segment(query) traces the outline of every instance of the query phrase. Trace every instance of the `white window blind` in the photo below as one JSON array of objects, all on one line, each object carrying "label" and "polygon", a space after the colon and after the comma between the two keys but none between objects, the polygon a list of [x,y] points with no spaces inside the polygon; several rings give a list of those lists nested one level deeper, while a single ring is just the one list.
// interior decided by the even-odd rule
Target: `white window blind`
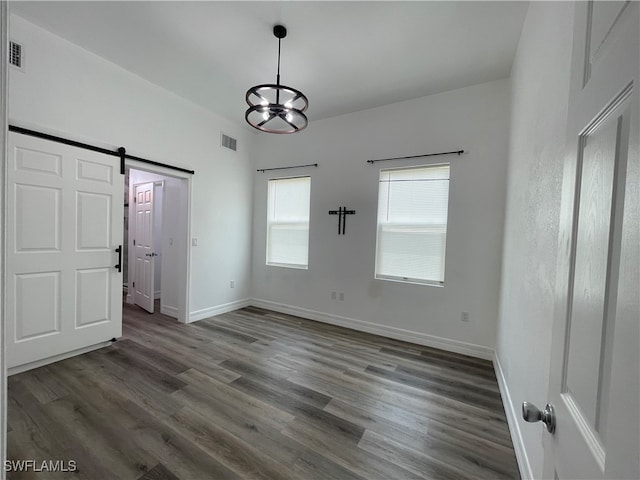
[{"label": "white window blind", "polygon": [[267,248],[266,261],[268,265],[284,266],[298,268],[308,268],[308,260],[309,221],[310,199],[310,177],[298,177],[294,178],[273,179],[268,182]]},{"label": "white window blind", "polygon": [[378,209],[378,220],[376,258],[376,278],[399,280],[418,283],[431,283],[440,284],[444,283],[446,237],[447,227],[449,180],[450,167],[446,164],[411,168],[382,170],[380,174]]}]

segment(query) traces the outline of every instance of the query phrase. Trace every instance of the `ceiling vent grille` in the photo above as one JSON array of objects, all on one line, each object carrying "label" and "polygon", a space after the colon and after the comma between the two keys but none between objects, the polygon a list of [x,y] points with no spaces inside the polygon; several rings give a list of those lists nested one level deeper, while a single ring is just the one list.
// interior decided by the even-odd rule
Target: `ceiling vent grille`
[{"label": "ceiling vent grille", "polygon": [[237,140],[223,133],[221,133],[221,146],[229,149],[235,151],[237,150]]},{"label": "ceiling vent grille", "polygon": [[9,64],[18,68],[21,69],[23,68],[23,49],[22,45],[13,41],[9,41]]}]

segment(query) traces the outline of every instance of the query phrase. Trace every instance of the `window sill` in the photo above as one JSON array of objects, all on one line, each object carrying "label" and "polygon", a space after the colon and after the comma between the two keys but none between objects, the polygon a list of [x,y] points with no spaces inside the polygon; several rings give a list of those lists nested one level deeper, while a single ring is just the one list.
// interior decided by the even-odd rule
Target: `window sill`
[{"label": "window sill", "polygon": [[444,286],[444,282],[433,281],[427,280],[415,279],[404,277],[398,277],[388,276],[376,275],[375,278],[377,280],[393,282],[398,283],[402,283],[418,285],[429,286],[443,288]]},{"label": "window sill", "polygon": [[308,270],[308,265],[283,264],[279,263],[272,263],[266,262],[266,266],[272,267],[287,268],[299,270]]}]

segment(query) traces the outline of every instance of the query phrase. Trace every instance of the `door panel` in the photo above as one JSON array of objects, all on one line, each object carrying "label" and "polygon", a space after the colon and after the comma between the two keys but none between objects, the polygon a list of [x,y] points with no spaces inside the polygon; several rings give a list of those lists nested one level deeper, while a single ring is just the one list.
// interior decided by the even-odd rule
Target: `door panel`
[{"label": "door panel", "polygon": [[110,249],[111,245],[111,212],[112,206],[111,204],[112,196],[107,194],[98,194],[86,192],[77,192],[77,210],[78,214],[77,225],[77,250],[83,250]]},{"label": "door panel", "polygon": [[557,417],[555,434],[544,436],[546,478],[570,479],[640,478],[638,452],[640,448],[640,285],[639,156],[639,39],[640,14],[637,2],[576,2],[571,83],[567,125],[567,150],[564,161],[555,308],[549,392]]},{"label": "door panel", "polygon": [[108,322],[111,316],[110,313],[111,284],[110,280],[111,272],[111,268],[101,268],[99,269],[86,269],[76,271],[77,304],[76,311],[76,327],[83,327],[99,323]]},{"label": "door panel", "polygon": [[591,76],[591,72],[596,68],[600,59],[605,56],[607,51],[615,40],[620,30],[624,28],[623,23],[628,17],[625,11],[630,5],[630,0],[623,1],[606,1],[588,2],[587,11],[585,53],[585,83],[587,83]]},{"label": "door panel", "polygon": [[23,147],[18,147],[14,153],[15,171],[29,171],[54,175],[60,178],[62,170],[62,156],[48,152],[33,150]]},{"label": "door panel", "polygon": [[79,159],[77,160],[77,178],[81,180],[89,180],[109,184],[113,183],[114,171],[114,167],[112,166],[102,164]]},{"label": "door panel", "polygon": [[[49,251],[60,251],[61,221],[61,189],[40,186],[15,184],[15,217],[21,220],[14,231],[16,236],[15,243],[16,251],[22,252]],[[33,235],[35,231],[40,231],[40,235]]]},{"label": "door panel", "polygon": [[7,183],[7,217],[6,274],[7,362],[9,369],[104,342],[121,335],[121,289],[122,275],[114,267],[119,259],[115,249],[122,243],[123,193],[123,179],[117,172],[117,158],[37,138],[11,133],[9,137]]},{"label": "door panel", "polygon": [[578,169],[579,177],[574,254],[573,277],[573,289],[569,321],[568,354],[563,392],[571,397],[582,413],[582,421],[591,428],[601,441],[602,437],[601,424],[606,417],[602,411],[602,399],[599,394],[608,374],[605,359],[609,357],[607,333],[611,333],[614,319],[606,310],[613,284],[608,272],[617,259],[610,256],[610,250],[619,251],[619,246],[612,243],[612,218],[614,199],[615,181],[624,182],[624,173],[616,175],[621,161],[617,152],[629,147],[620,143],[624,111],[604,119],[597,118],[581,138],[581,161]]},{"label": "door panel", "polygon": [[[61,297],[60,272],[43,272],[41,273],[16,275],[16,309],[17,315],[22,321],[16,323],[16,343],[39,337],[60,333],[60,315]],[[37,297],[37,302],[32,300]]]},{"label": "door panel", "polygon": [[610,414],[608,400],[610,385],[612,341],[616,318],[614,305],[616,301],[620,255],[621,223],[616,213],[621,211],[626,177],[626,152],[628,148],[628,95],[621,106],[618,98],[607,110],[604,118],[598,117],[586,127],[579,143],[574,216],[574,241],[569,283],[571,283],[567,319],[567,337],[564,354],[566,359],[562,367],[563,379],[557,414],[570,422],[563,432],[575,446],[583,445],[585,452],[580,454],[582,466],[590,468],[575,478],[598,478],[604,474],[607,451],[606,423]]}]

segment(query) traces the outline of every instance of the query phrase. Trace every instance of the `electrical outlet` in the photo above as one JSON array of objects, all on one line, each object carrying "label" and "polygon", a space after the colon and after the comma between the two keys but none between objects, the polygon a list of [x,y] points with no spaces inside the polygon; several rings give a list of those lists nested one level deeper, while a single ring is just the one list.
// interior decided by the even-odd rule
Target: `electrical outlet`
[{"label": "electrical outlet", "polygon": [[331,298],[332,300],[336,300],[337,296],[337,292],[333,291],[331,293]]},{"label": "electrical outlet", "polygon": [[469,322],[469,312],[465,311],[463,311],[461,315],[461,321],[464,322]]},{"label": "electrical outlet", "polygon": [[193,239],[192,237],[192,246],[198,246],[198,238],[194,237]]},{"label": "electrical outlet", "polygon": [[230,288],[233,288],[231,289],[235,288],[235,282],[236,281],[232,280],[230,282]]},{"label": "electrical outlet", "polygon": [[340,292],[339,295],[339,300],[342,301],[344,300],[344,292]]}]

